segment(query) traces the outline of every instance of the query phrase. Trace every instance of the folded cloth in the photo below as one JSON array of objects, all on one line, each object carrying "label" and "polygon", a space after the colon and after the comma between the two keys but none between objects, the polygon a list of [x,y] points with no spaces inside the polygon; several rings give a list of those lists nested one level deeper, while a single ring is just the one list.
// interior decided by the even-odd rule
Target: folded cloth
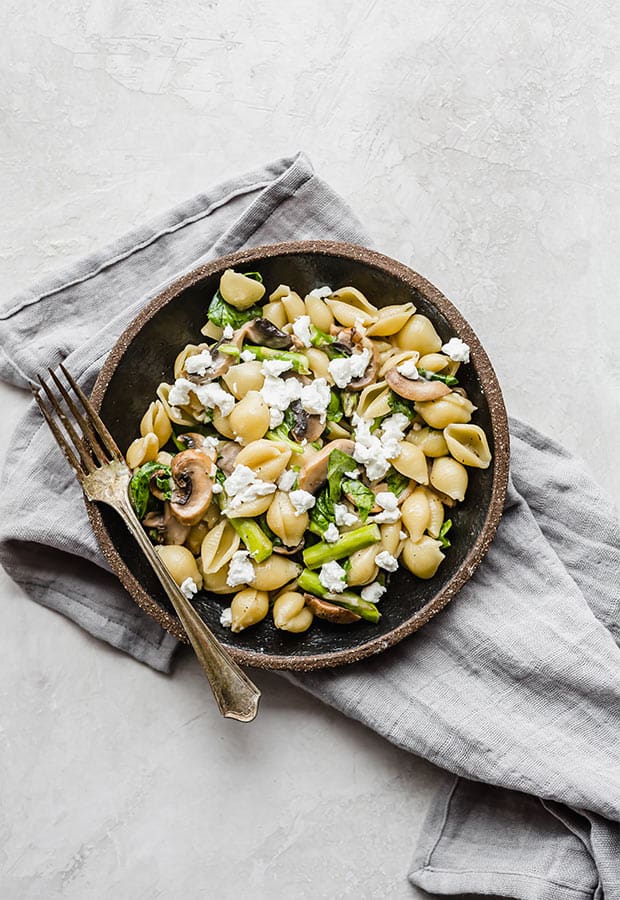
[{"label": "folded cloth", "polygon": [[[511,480],[504,514],[495,541],[477,573],[442,614],[415,635],[379,657],[347,667],[286,677],[351,717],[367,724],[397,745],[437,763],[446,772],[422,832],[409,875],[415,896],[481,894],[540,900],[587,897],[620,898],[620,772],[617,749],[620,721],[620,536],[610,502],[575,458],[534,430],[513,420]],[[116,338],[142,305],[180,274],[212,258],[247,246],[304,238],[330,238],[368,245],[369,237],[344,202],[315,173],[301,153],[224,184],[192,200],[98,254],[82,261],[0,308],[0,378],[25,387],[44,367],[64,361],[88,390]],[[33,404],[18,427],[8,453],[0,496],[0,560],[10,575],[34,599],[68,616],[94,635],[162,671],[169,671],[176,642],[135,606],[108,569],[89,528],[76,483]]]}]

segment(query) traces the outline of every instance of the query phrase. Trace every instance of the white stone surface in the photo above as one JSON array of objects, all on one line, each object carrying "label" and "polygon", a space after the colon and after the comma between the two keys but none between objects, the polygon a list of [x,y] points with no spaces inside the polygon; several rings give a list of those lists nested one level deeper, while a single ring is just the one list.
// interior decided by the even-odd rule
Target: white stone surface
[{"label": "white stone surface", "polygon": [[[30,2],[4,1],[0,34],[2,78],[0,277],[4,296],[224,176],[302,147],[367,224],[379,247],[423,273],[456,303],[478,332],[496,367],[511,413],[526,419],[583,455],[617,502],[620,497],[618,389],[620,384],[618,104],[620,22],[614,0],[408,3],[347,2],[343,0],[181,3],[177,0]],[[156,674],[89,638],[60,616],[32,605],[0,574],[3,625],[0,635],[0,771],[4,774],[0,820],[0,895],[8,900],[97,900],[113,896],[143,898],[407,898],[406,866],[432,790],[432,769],[309,699],[272,674],[256,674],[265,694],[260,719],[249,729],[218,719],[197,665],[187,653],[171,679]],[[20,392],[0,387],[2,451],[25,400]]]}]

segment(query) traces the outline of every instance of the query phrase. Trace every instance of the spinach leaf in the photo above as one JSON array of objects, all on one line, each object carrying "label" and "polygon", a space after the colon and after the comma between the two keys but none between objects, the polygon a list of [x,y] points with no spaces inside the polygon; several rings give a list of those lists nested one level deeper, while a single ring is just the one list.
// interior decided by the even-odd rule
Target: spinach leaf
[{"label": "spinach leaf", "polygon": [[153,475],[157,476],[155,480],[156,486],[164,495],[164,499],[170,499],[172,495],[171,467],[155,461],[150,461],[141,466],[133,476],[129,484],[129,496],[139,519],[143,518],[147,513],[152,496],[150,490],[150,480]]},{"label": "spinach leaf", "polygon": [[343,477],[356,468],[356,464],[351,456],[336,448],[330,453],[328,463],[328,486],[330,501],[335,502],[340,498]]},{"label": "spinach leaf", "polygon": [[458,379],[452,375],[444,375],[427,370],[419,367],[418,370],[419,375],[424,379],[430,381],[440,381],[451,387],[459,384]]},{"label": "spinach leaf", "polygon": [[451,546],[451,542],[449,540],[446,536],[448,532],[451,528],[453,524],[451,518],[444,521],[439,533],[438,539],[441,543],[441,548],[446,548]]},{"label": "spinach leaf", "polygon": [[387,474],[386,481],[389,490],[398,497],[406,488],[409,484],[409,478],[399,472],[392,466]]},{"label": "spinach leaf", "polygon": [[310,511],[310,517],[309,530],[322,537],[330,524],[335,523],[335,519],[334,504],[329,495],[329,490],[326,486],[317,497],[315,505]]},{"label": "spinach leaf", "polygon": [[343,415],[340,398],[336,390],[331,390],[330,395],[330,400],[326,412],[327,421],[338,422],[342,419]]},{"label": "spinach leaf", "polygon": [[368,487],[358,480],[350,479],[345,479],[342,484],[342,489],[345,494],[350,497],[357,508],[362,523],[366,522],[369,513],[375,503],[375,497],[373,492]]},{"label": "spinach leaf", "polygon": [[209,306],[207,316],[210,321],[217,326],[224,328],[229,325],[234,329],[240,328],[244,323],[261,316],[262,312],[260,305],[254,305],[244,310],[239,310],[226,302],[223,298],[218,290],[214,296]]},{"label": "spinach leaf", "polygon": [[412,419],[416,414],[413,403],[399,396],[392,390],[388,399],[388,404],[392,413],[401,413]]}]

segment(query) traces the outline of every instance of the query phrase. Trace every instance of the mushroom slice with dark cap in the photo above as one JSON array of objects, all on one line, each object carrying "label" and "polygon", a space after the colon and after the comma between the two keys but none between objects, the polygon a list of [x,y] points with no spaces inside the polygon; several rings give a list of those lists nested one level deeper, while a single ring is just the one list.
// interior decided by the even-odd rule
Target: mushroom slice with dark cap
[{"label": "mushroom slice with dark cap", "polygon": [[289,547],[285,545],[273,544],[273,553],[283,555],[293,555],[303,549],[305,542],[303,538],[297,545],[293,547]]},{"label": "mushroom slice with dark cap", "polygon": [[341,438],[330,442],[323,447],[319,452],[310,458],[302,468],[299,475],[299,488],[314,494],[326,481],[328,469],[329,456],[333,450],[338,449],[347,454],[352,455],[355,446],[354,441],[345,438]]},{"label": "mushroom slice with dark cap", "polygon": [[234,468],[236,458],[241,450],[240,444],[234,441],[225,441],[219,445],[219,456],[218,460],[219,468],[223,471],[226,476],[231,475]]},{"label": "mushroom slice with dark cap", "polygon": [[415,401],[428,401],[438,399],[452,392],[451,388],[441,381],[428,381],[422,378],[414,379],[407,378],[398,372],[395,368],[391,368],[385,374],[384,378],[388,385],[395,393],[404,398]]},{"label": "mushroom slice with dark cap", "polygon": [[143,520],[143,525],[148,528],[154,528],[162,537],[165,544],[184,545],[191,527],[183,524],[172,514],[169,502],[165,502],[163,512],[150,512]]},{"label": "mushroom slice with dark cap", "polygon": [[244,327],[244,339],[253,344],[275,349],[289,349],[293,344],[293,338],[281,330],[269,320],[264,318],[259,318],[247,323]]},{"label": "mushroom slice with dark cap", "polygon": [[173,514],[182,524],[191,526],[199,522],[210,505],[213,491],[213,483],[210,476],[213,465],[213,459],[207,453],[197,449],[190,449],[181,452],[172,458],[171,469],[174,486],[170,507]]},{"label": "mushroom slice with dark cap", "polygon": [[312,442],[318,439],[325,429],[325,423],[321,422],[321,416],[307,413],[303,408],[300,401],[296,399],[289,408],[294,420],[294,425],[290,428],[290,433],[293,439],[300,443],[304,440]]},{"label": "mushroom slice with dark cap", "polygon": [[361,620],[360,616],[353,612],[344,608],[308,593],[303,593],[305,604],[311,611],[317,617],[336,624],[348,624]]},{"label": "mushroom slice with dark cap", "polygon": [[186,449],[205,449],[205,452],[209,452],[204,447],[204,436],[198,433],[192,432],[186,432],[176,436],[176,440]]}]

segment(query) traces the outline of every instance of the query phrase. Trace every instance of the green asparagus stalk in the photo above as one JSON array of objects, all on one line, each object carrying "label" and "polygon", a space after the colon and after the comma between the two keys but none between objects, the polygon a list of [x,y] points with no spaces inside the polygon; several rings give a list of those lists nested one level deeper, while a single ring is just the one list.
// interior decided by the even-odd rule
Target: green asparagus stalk
[{"label": "green asparagus stalk", "polygon": [[245,518],[229,518],[230,523],[233,527],[250,553],[250,555],[255,562],[259,563],[265,560],[272,554],[273,548],[273,544],[257,523],[253,519]]},{"label": "green asparagus stalk", "polygon": [[329,592],[321,583],[317,574],[305,568],[298,578],[298,588],[336,605],[352,611],[364,619],[375,624],[379,621],[381,615],[375,604],[364,600],[358,595],[352,592],[346,591],[338,594]]},{"label": "green asparagus stalk", "polygon": [[252,352],[256,357],[260,361],[276,359],[290,362],[293,370],[301,374],[307,375],[311,374],[308,364],[308,360],[304,354],[292,351],[279,350],[271,348],[259,346],[244,344],[244,349]]},{"label": "green asparagus stalk", "polygon": [[339,540],[333,543],[329,543],[322,541],[307,548],[303,554],[304,564],[311,569],[316,569],[328,562],[348,557],[354,552],[379,541],[381,537],[377,524],[369,524],[343,534]]}]

